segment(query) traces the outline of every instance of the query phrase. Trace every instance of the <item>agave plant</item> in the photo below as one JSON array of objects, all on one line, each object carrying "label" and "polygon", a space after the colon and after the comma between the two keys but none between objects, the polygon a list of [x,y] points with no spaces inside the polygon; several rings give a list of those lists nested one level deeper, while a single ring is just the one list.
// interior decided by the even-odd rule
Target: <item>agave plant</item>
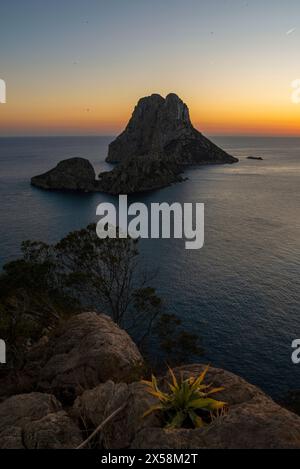
[{"label": "agave plant", "polygon": [[141,381],[148,387],[147,391],[159,401],[156,405],[151,406],[143,416],[143,418],[155,412],[159,412],[163,417],[167,428],[181,428],[184,424],[195,428],[199,428],[205,425],[207,421],[211,421],[213,415],[217,414],[222,410],[226,409],[226,403],[214,399],[210,396],[222,391],[224,387],[214,388],[209,384],[204,384],[204,380],[209,369],[208,365],[201,374],[197,378],[193,377],[183,379],[182,374],[178,381],[172,369],[168,368],[173,382],[168,382],[169,392],[164,392],[159,389],[156,377],[152,375],[152,381]]}]

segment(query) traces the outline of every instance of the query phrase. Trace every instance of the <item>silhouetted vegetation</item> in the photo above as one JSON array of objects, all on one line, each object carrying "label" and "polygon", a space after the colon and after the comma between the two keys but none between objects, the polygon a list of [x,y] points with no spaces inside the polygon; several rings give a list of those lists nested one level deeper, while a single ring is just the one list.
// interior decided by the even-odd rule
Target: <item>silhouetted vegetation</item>
[{"label": "silhouetted vegetation", "polygon": [[203,355],[204,351],[201,345],[199,335],[189,332],[185,329],[181,319],[174,314],[162,313],[159,317],[155,325],[155,332],[158,337],[161,350],[166,361],[173,366],[189,362],[194,357]]},{"label": "silhouetted vegetation", "polygon": [[91,309],[109,314],[116,323],[127,330],[140,345],[145,345],[146,339],[153,333],[159,337],[162,349],[168,361],[173,363],[172,354],[181,360],[189,354],[198,354],[202,352],[197,344],[198,337],[183,330],[181,320],[173,315],[169,315],[164,312],[165,305],[149,282],[154,278],[154,274],[143,269],[139,260],[138,241],[131,239],[101,239],[97,237],[95,225],[89,225],[87,228],[70,233],[58,243],[53,245],[35,241],[27,241],[22,244],[22,258],[4,265],[4,273],[0,277],[0,336],[10,344],[11,357],[14,365],[18,363],[25,350],[44,335],[48,335],[61,321],[80,311]]}]

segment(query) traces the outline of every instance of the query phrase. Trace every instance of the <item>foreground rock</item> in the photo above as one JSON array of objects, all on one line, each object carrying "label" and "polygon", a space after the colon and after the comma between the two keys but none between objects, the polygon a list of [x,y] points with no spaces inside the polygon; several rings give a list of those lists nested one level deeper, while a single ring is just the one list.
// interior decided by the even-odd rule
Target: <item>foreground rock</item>
[{"label": "foreground rock", "polygon": [[85,390],[92,388],[101,383],[111,379],[117,382],[121,381],[130,382],[140,378],[143,367],[143,360],[138,349],[125,331],[121,329],[106,315],[91,312],[77,315],[62,325],[50,339],[47,343],[36,347],[29,353],[23,373],[36,389],[54,394],[64,403],[70,403]]},{"label": "foreground rock", "polygon": [[88,160],[81,158],[72,158],[70,159],[61,161],[55,168],[41,175],[36,176],[31,179],[31,184],[43,189],[58,190],[85,191],[93,191],[97,190],[95,180],[95,172],[93,167]]},{"label": "foreground rock", "polygon": [[140,383],[134,383],[130,384],[120,383],[116,384],[111,380],[91,390],[84,392],[82,396],[76,399],[73,410],[78,422],[87,422],[91,428],[95,428],[107,417],[126,402],[127,404],[126,408],[109,423],[98,436],[98,445],[111,449],[129,448],[132,442],[137,434],[144,428],[158,426],[159,422],[155,416],[152,416],[147,419],[141,419],[142,415],[149,406],[154,404],[156,400],[145,392],[145,386]]},{"label": "foreground rock", "polygon": [[79,428],[63,410],[61,405],[54,396],[38,393],[32,393],[23,395],[13,396],[0,404],[0,449],[45,449],[49,448],[54,449],[70,448],[78,446],[82,441],[82,437]]},{"label": "foreground rock", "polygon": [[[208,449],[212,448],[223,449],[300,449],[300,417],[274,402],[259,389],[237,376],[224,370],[211,368],[207,374],[206,381],[216,387],[225,387],[214,397],[228,403],[228,413],[213,420],[211,424],[199,429],[187,429],[169,430],[165,429],[159,415],[153,414],[143,419],[143,414],[157,401],[140,381],[143,368],[143,360],[137,348],[128,335],[106,316],[93,313],[84,313],[76,316],[62,325],[55,334],[32,349],[27,358],[27,364],[23,371],[27,379],[35,389],[45,391],[15,395],[4,400],[0,405],[0,449],[75,448],[87,437],[79,429],[87,429],[89,433],[121,406],[123,410],[98,433],[92,446],[110,449]],[[175,369],[175,373],[184,377],[197,376],[204,370],[204,365],[191,365]],[[166,391],[170,376],[160,378],[160,387]]]},{"label": "foreground rock", "polygon": [[300,390],[292,390],[288,392],[288,393],[284,398],[279,401],[279,404],[284,406],[285,407],[289,410],[296,413],[296,414],[300,416]]},{"label": "foreground rock", "polygon": [[107,161],[112,163],[123,161],[129,158],[147,155],[159,154],[163,157],[170,158],[179,165],[234,163],[239,161],[215,145],[194,128],[191,122],[188,108],[176,94],[169,94],[165,99],[157,94],[153,95],[140,99],[124,132],[114,141],[110,144]]},{"label": "foreground rock", "polygon": [[[154,398],[148,395],[140,383],[126,384],[109,382],[99,386],[92,390],[86,392],[75,401],[74,412],[78,419],[84,418],[95,427],[115,410],[121,406],[124,402],[128,403],[127,407],[111,422],[104,429],[99,438],[99,443],[110,449],[124,448],[141,449],[200,449],[205,448],[244,449],[300,448],[300,418],[276,404],[259,389],[233,374],[220,369],[211,368],[207,376],[207,382],[213,383],[216,387],[224,386],[225,390],[218,394],[218,398],[225,401],[229,404],[229,411],[227,415],[219,418],[208,426],[197,430],[188,429],[172,430],[164,429],[156,416],[151,416],[145,419],[141,418],[144,412],[155,402]],[[198,374],[204,369],[200,364],[177,369],[177,373],[182,372],[186,376],[193,374]]]}]

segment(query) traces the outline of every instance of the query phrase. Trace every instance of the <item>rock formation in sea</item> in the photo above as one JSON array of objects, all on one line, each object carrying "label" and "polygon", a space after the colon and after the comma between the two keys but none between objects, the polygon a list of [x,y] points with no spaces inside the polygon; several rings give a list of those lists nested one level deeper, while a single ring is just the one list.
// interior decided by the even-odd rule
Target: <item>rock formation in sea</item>
[{"label": "rock formation in sea", "polygon": [[128,158],[120,163],[111,171],[99,174],[99,181],[97,181],[97,186],[101,191],[112,194],[128,194],[159,189],[184,180],[181,174],[181,167],[174,161],[170,158],[161,158],[160,155],[153,154],[138,157]]},{"label": "rock formation in sea", "polygon": [[43,189],[58,190],[92,191],[95,191],[95,172],[93,167],[89,161],[83,158],[69,158],[71,159],[64,160],[58,163],[56,167],[45,173],[34,177],[31,180],[31,184]]},{"label": "rock formation in sea", "polygon": [[131,158],[121,163],[111,171],[101,173],[98,180],[96,180],[95,172],[91,164],[88,160],[81,158],[72,158],[62,161],[53,169],[43,174],[36,176],[31,179],[31,185],[48,190],[80,191],[83,192],[102,192],[115,195],[120,194],[128,194],[151,190],[158,189],[183,180],[180,175],[181,169],[175,162],[170,161],[166,158],[162,159],[154,155],[146,157]]},{"label": "rock formation in sea", "polygon": [[107,162],[116,163],[132,157],[139,157],[144,155],[159,154],[163,157],[169,157],[179,165],[208,164],[233,163],[239,161],[214,144],[193,127],[190,118],[188,106],[175,94],[171,93],[164,99],[161,95],[156,94],[140,99],[126,128],[109,146]]},{"label": "rock formation in sea", "polygon": [[63,190],[73,190],[91,192],[103,192],[111,194],[128,194],[158,189],[183,180],[180,174],[187,165],[222,164],[231,164],[239,161],[214,144],[193,127],[190,118],[188,108],[176,94],[169,94],[165,99],[159,95],[154,94],[139,101],[124,132],[110,144],[107,158],[107,162],[118,163],[117,167],[110,171],[101,173],[96,181],[94,169],[88,161],[81,158],[73,158],[61,162],[53,169],[41,175],[32,178],[31,184],[44,189]]},{"label": "rock formation in sea", "polygon": [[[95,448],[118,449],[263,449],[300,448],[300,417],[277,404],[260,389],[250,384],[240,377],[225,370],[211,367],[207,374],[207,382],[220,389],[215,398],[227,402],[228,411],[200,429],[182,428],[171,430],[164,428],[161,420],[155,413],[143,418],[149,407],[157,403],[156,398],[149,394],[141,380],[146,372],[143,359],[137,347],[125,331],[121,329],[106,315],[88,312],[76,315],[62,324],[26,353],[24,366],[17,375],[12,369],[11,385],[9,389],[0,378],[1,401],[0,406],[0,449],[45,449],[74,448],[81,444],[86,437],[86,427],[91,434],[107,417],[122,407],[122,411],[94,437],[93,444]],[[199,375],[205,369],[203,364],[184,365],[174,370],[176,376],[186,378]],[[170,377],[163,374],[158,378],[160,388],[166,391]]]}]

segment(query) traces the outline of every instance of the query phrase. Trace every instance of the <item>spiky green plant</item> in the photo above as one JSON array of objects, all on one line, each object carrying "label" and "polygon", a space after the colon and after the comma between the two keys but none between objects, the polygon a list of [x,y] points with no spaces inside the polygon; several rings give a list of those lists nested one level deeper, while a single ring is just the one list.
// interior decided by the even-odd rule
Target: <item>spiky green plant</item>
[{"label": "spiky green plant", "polygon": [[204,380],[209,369],[208,365],[198,377],[191,377],[184,380],[182,374],[178,381],[172,369],[168,369],[172,378],[172,382],[168,382],[169,392],[164,392],[159,389],[156,377],[152,375],[152,381],[142,381],[147,387],[147,392],[156,398],[159,402],[148,409],[143,416],[143,418],[155,412],[159,412],[162,416],[165,422],[167,428],[180,428],[184,425],[199,428],[205,425],[207,421],[212,420],[212,414],[226,408],[226,403],[212,398],[210,396],[222,391],[224,387],[214,388],[209,384],[205,384]]}]

